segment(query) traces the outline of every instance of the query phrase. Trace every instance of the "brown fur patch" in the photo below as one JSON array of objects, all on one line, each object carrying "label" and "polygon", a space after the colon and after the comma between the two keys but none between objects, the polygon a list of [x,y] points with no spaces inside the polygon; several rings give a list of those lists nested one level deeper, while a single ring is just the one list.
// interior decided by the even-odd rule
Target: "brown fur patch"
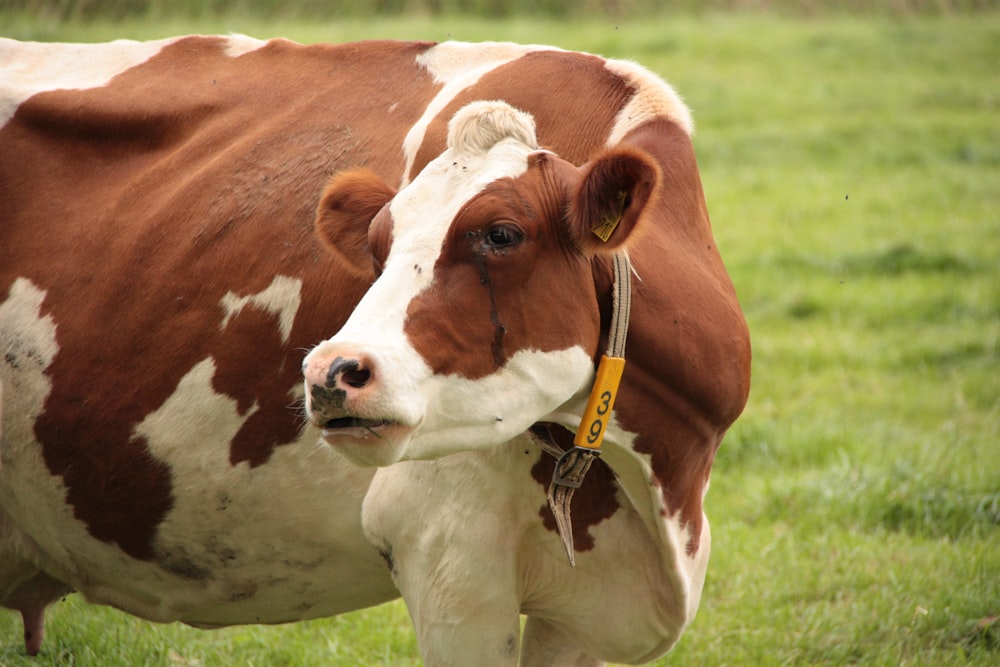
[{"label": "brown fur patch", "polygon": [[[590,551],[596,546],[589,529],[614,515],[620,506],[616,496],[618,487],[614,472],[599,458],[594,460],[580,488],[575,491],[571,503],[574,550],[578,552]],[[555,445],[564,451],[573,447],[573,434],[561,426],[555,424],[539,423],[530,428],[534,435]],[[551,485],[556,458],[544,454],[532,468],[532,476],[545,490]],[[547,530],[557,532],[557,527],[554,515],[547,504],[541,507],[539,513]]]}]

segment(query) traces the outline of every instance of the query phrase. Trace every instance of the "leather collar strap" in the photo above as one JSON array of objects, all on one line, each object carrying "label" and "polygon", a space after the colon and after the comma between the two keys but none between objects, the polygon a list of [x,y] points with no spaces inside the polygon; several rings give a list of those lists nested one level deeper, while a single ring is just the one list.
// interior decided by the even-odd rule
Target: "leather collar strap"
[{"label": "leather collar strap", "polygon": [[602,356],[597,371],[595,381],[574,440],[574,447],[559,455],[547,495],[548,503],[553,514],[570,563],[574,567],[575,562],[570,505],[575,490],[580,487],[592,463],[600,454],[600,449],[617,394],[625,363],[625,348],[631,305],[631,270],[627,255],[619,253],[614,255],[613,312],[606,355]]}]

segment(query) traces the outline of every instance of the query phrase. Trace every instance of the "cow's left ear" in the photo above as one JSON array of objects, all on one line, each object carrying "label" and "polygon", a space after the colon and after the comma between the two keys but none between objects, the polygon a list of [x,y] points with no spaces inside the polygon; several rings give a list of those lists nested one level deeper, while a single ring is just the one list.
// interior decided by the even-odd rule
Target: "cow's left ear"
[{"label": "cow's left ear", "polygon": [[368,232],[371,221],[381,209],[395,194],[395,190],[378,175],[368,169],[360,168],[335,174],[322,193],[315,220],[315,228],[319,238],[330,252],[344,259],[347,267],[366,277],[371,273],[372,258],[368,242]]},{"label": "cow's left ear", "polygon": [[587,255],[614,252],[623,248],[629,240],[657,192],[661,178],[661,171],[656,161],[644,151],[631,148],[614,148],[582,167],[583,177],[569,203],[568,218],[570,229],[578,248]]}]

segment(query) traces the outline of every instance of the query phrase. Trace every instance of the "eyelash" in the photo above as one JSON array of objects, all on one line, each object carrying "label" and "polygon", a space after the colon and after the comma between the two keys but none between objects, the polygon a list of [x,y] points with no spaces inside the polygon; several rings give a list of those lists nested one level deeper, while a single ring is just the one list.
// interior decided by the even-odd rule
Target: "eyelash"
[{"label": "eyelash", "polygon": [[514,225],[509,223],[498,223],[493,225],[482,234],[483,244],[487,247],[493,249],[509,249],[519,245],[524,239],[524,233]]}]

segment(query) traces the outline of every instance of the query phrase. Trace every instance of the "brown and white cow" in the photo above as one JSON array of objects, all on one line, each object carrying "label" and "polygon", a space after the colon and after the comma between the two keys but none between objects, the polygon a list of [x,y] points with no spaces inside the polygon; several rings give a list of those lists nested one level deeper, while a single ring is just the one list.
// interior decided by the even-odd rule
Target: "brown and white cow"
[{"label": "brown and white cow", "polygon": [[[427,664],[581,664],[648,661],[670,648],[697,609],[710,547],[702,503],[715,450],[747,399],[750,347],[742,315],[712,237],[691,143],[689,112],[666,84],[637,65],[535,45],[379,42],[309,46],[239,37],[187,37],[155,42],[79,45],[0,42],[0,566],[0,603],[23,613],[29,653],[39,650],[44,606],[70,589],[145,618],[204,626],[295,621],[377,604],[403,593]],[[557,446],[564,448],[578,424],[611,317],[611,253],[626,251],[635,272],[625,374],[603,450],[572,502],[576,567],[570,567],[545,500]],[[605,243],[589,232],[608,212],[621,222]],[[517,615],[529,616],[521,638]]]}]

